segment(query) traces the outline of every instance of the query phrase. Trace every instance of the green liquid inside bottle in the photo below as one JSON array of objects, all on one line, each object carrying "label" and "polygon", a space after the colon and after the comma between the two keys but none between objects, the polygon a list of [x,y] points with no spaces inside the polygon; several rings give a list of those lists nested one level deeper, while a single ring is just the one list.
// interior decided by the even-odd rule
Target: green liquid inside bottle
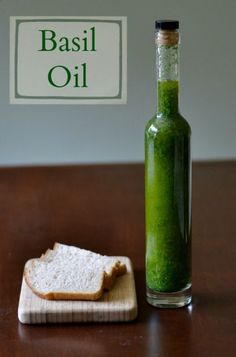
[{"label": "green liquid inside bottle", "polygon": [[160,292],[174,292],[182,290],[191,283],[191,218],[190,195],[190,142],[191,130],[189,124],[178,112],[178,81],[172,80],[158,81],[159,114],[151,119],[146,126],[145,137],[145,170],[146,224],[146,282],[149,289]]}]

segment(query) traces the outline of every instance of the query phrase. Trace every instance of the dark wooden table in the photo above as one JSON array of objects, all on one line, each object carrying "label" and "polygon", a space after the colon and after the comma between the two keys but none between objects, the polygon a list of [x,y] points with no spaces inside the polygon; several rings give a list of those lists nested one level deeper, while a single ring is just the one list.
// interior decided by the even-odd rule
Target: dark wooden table
[{"label": "dark wooden table", "polygon": [[[161,310],[150,307],[145,301],[144,256],[144,198],[143,165],[134,165],[75,166],[67,167],[12,168],[0,169],[0,353],[1,357],[22,356],[144,356],[183,357],[236,356],[236,228],[236,162],[231,162],[220,163],[195,163],[193,169],[193,289],[194,297],[193,304],[187,308],[172,310]],[[21,325],[17,319],[17,308],[24,262],[29,258],[38,256],[55,241],[72,244],[110,255],[128,255],[132,260],[134,265],[139,308],[139,315],[137,320],[131,323],[91,324],[32,326]]]}]

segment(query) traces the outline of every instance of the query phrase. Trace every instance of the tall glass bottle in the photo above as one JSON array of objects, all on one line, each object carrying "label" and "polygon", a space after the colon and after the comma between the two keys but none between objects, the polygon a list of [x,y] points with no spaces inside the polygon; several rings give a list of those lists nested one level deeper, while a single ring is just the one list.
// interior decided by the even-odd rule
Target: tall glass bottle
[{"label": "tall glass bottle", "polygon": [[191,173],[190,142],[191,130],[189,125],[179,112],[178,102],[179,84],[179,22],[167,20],[156,21],[156,39],[158,106],[157,112],[147,125],[145,132],[145,195],[146,217],[146,281],[147,301],[152,305],[158,307],[180,307],[191,303]]}]

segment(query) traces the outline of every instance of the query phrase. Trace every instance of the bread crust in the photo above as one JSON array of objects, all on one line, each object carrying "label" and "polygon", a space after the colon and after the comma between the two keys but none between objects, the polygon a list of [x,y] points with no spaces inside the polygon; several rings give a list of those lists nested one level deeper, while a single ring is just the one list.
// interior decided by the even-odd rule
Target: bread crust
[{"label": "bread crust", "polygon": [[120,276],[126,273],[127,271],[126,265],[121,263],[119,260],[114,267],[113,266],[111,274],[106,274],[108,273],[104,272],[104,289],[109,290],[113,287],[114,283],[115,283],[116,277]]},{"label": "bread crust", "polygon": [[46,252],[41,255],[39,259],[44,261],[49,253],[53,250],[49,249],[47,249]]}]

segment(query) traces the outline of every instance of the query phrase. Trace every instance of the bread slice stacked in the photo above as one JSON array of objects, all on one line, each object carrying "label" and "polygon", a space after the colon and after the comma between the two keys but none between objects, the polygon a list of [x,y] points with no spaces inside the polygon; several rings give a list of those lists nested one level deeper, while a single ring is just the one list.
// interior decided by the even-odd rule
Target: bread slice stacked
[{"label": "bread slice stacked", "polygon": [[55,243],[53,249],[49,249],[39,258],[29,260],[25,265],[24,272],[25,281],[35,294],[42,298],[50,300],[96,300],[100,298],[103,293],[104,289],[109,290],[114,284],[116,277],[126,273],[126,266],[115,257],[104,256],[93,252],[72,246],[68,246],[63,244]]}]

